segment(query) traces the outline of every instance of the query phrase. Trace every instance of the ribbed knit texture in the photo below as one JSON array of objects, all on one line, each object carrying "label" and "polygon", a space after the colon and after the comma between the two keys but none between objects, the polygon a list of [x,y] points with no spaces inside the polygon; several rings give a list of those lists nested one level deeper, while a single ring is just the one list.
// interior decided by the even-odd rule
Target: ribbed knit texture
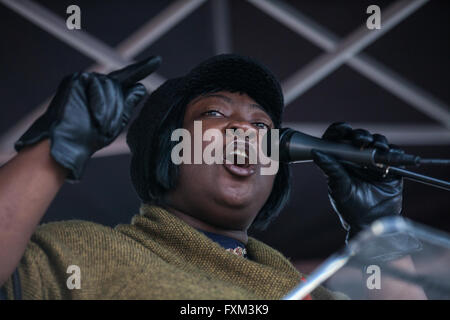
[{"label": "ribbed knit texture", "polygon": [[[282,254],[259,241],[250,237],[247,246],[249,260],[226,251],[219,245],[178,218],[159,207],[143,205],[139,215],[134,216],[131,224],[111,228],[86,221],[71,221],[51,223],[40,226],[33,236],[19,265],[19,271],[24,299],[280,299],[298,284],[302,276]],[[68,289],[66,283],[71,274],[65,273],[70,265],[78,265],[81,270],[81,289]],[[318,299],[333,299],[333,295],[322,287],[313,292],[312,297]],[[12,298],[11,278],[5,285],[8,297]]]}]

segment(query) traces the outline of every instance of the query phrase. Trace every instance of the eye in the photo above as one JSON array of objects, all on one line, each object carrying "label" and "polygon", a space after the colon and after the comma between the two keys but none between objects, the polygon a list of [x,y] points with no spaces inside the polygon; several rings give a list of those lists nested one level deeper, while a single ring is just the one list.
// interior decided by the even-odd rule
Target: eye
[{"label": "eye", "polygon": [[208,116],[219,117],[224,115],[220,112],[216,110],[209,110],[205,112],[202,115]]},{"label": "eye", "polygon": [[256,122],[252,124],[254,125],[260,129],[265,129],[270,130],[271,127],[269,127],[271,126],[263,122]]}]

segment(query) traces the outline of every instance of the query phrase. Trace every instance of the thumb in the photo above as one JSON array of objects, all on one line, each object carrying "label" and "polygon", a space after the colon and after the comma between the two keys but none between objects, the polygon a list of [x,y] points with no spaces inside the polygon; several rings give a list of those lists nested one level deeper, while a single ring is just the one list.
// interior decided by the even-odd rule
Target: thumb
[{"label": "thumb", "polygon": [[323,172],[328,178],[328,182],[329,186],[333,192],[343,192],[351,188],[351,179],[349,175],[343,166],[332,156],[321,152],[316,150],[312,150],[311,153],[313,157],[315,163]]},{"label": "thumb", "polygon": [[124,68],[110,73],[108,76],[115,79],[121,84],[123,88],[128,88],[132,86],[137,82],[145,78],[156,70],[157,70],[161,63],[161,57],[157,56],[151,56],[151,57],[130,65]]},{"label": "thumb", "polygon": [[126,125],[130,119],[134,110],[138,104],[142,101],[142,99],[146,96],[147,92],[145,88],[142,84],[139,83],[128,89],[125,95],[124,102],[124,108],[122,116],[124,124]]}]

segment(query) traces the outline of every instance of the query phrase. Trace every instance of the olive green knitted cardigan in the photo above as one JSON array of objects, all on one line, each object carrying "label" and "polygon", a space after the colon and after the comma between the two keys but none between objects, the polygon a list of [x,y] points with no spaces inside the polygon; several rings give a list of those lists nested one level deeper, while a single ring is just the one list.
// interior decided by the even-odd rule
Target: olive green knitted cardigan
[{"label": "olive green knitted cardigan", "polygon": [[[85,221],[68,221],[45,224],[39,227],[32,237],[18,268],[23,299],[280,299],[298,284],[302,276],[282,254],[250,236],[247,246],[249,260],[226,251],[219,245],[175,216],[159,207],[141,205],[140,214],[133,217],[131,224],[122,225],[112,228]],[[73,281],[74,269],[67,269],[72,265],[79,266],[80,289],[69,289],[67,283]],[[334,295],[321,287],[313,292],[312,297],[318,299],[333,299]],[[9,299],[13,297],[12,278],[4,285]]]}]

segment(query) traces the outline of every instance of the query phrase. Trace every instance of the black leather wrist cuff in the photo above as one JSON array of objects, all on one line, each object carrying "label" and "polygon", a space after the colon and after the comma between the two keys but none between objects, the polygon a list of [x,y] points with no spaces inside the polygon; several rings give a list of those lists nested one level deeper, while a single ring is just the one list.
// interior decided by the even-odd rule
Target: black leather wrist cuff
[{"label": "black leather wrist cuff", "polygon": [[84,150],[80,150],[80,148],[71,147],[59,139],[55,139],[49,131],[50,130],[39,130],[38,128],[42,123],[38,124],[42,119],[38,119],[15,143],[14,147],[17,152],[28,146],[33,145],[47,138],[50,139],[51,144],[50,149],[50,153],[53,159],[59,164],[68,170],[68,174],[66,180],[70,182],[76,182],[81,179],[87,160],[91,156],[85,154]]}]

